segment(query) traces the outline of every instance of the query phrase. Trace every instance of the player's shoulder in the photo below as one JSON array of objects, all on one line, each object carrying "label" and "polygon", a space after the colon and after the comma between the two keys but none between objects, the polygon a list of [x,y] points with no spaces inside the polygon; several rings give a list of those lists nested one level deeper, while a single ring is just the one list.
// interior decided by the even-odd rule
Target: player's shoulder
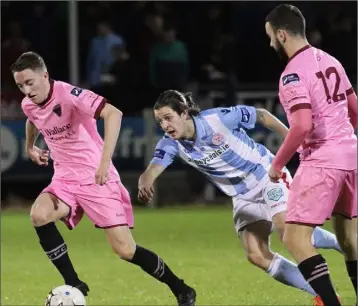
[{"label": "player's shoulder", "polygon": [[289,61],[287,65],[281,75],[281,79],[284,85],[285,85],[291,82],[296,82],[298,78],[305,79],[309,79],[312,75],[312,71],[317,71],[317,66],[321,65],[320,63],[328,64],[333,66],[342,67],[342,64],[333,56],[321,49],[310,46],[309,48],[305,48],[292,58]]},{"label": "player's shoulder", "polygon": [[177,147],[178,146],[178,142],[179,141],[175,140],[168,135],[166,134],[164,134],[162,138],[159,140],[158,144],[160,144],[162,146],[170,145],[171,146],[175,146]]},{"label": "player's shoulder", "polygon": [[55,81],[55,91],[56,89],[64,95],[75,97],[77,97],[85,90],[81,88],[73,85],[69,83],[62,81]]},{"label": "player's shoulder", "polygon": [[198,116],[199,118],[203,118],[208,119],[213,115],[217,115],[215,117],[223,118],[226,117],[224,116],[233,112],[237,109],[237,106],[229,106],[227,107],[218,107],[205,110],[201,111]]},{"label": "player's shoulder", "polygon": [[323,57],[323,51],[312,46],[308,45],[295,53],[289,60],[286,66],[281,75],[282,86],[295,82],[296,82],[303,78],[305,78],[307,73],[314,67],[316,66],[317,59],[320,57]]},{"label": "player's shoulder", "polygon": [[177,141],[175,140],[169,136],[169,135],[165,133],[161,139],[159,140],[167,142],[173,142],[173,143]]},{"label": "player's shoulder", "polygon": [[294,59],[288,63],[286,67],[281,74],[280,79],[280,87],[284,88],[286,87],[290,87],[287,85],[294,86],[299,85],[303,83],[307,78],[307,62],[306,65],[300,65],[299,62],[300,64],[299,58],[295,59]]},{"label": "player's shoulder", "polygon": [[345,71],[343,66],[342,64],[337,58],[330,54],[326,52],[321,50],[322,52],[322,58],[326,61],[326,65],[331,67],[334,66],[338,71],[343,72]]},{"label": "player's shoulder", "polygon": [[220,113],[220,109],[222,108],[219,107],[217,108],[212,108],[200,111],[200,112],[197,117],[204,117],[215,114],[219,114]]},{"label": "player's shoulder", "polygon": [[32,103],[30,99],[26,97],[24,97],[21,102],[21,106],[24,107],[25,107],[31,104]]},{"label": "player's shoulder", "polygon": [[29,98],[25,97],[24,97],[21,102],[21,107],[25,114],[27,114],[31,109],[31,107],[33,104]]}]

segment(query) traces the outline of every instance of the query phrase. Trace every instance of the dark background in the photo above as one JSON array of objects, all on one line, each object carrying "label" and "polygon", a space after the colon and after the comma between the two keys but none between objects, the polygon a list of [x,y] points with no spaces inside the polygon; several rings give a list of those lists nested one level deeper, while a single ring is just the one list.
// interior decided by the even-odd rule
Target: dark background
[{"label": "dark background", "polygon": [[[151,108],[157,95],[166,88],[173,88],[192,91],[196,99],[204,105],[214,90],[221,93],[220,98],[210,99],[210,107],[238,104],[237,94],[242,92],[277,91],[278,78],[285,65],[270,47],[264,28],[265,15],[274,7],[283,2],[169,2],[124,2],[78,2],[78,55],[79,81],[76,85],[91,89],[105,96],[128,117],[141,117],[143,108]],[[67,2],[19,2],[1,1],[1,29],[2,33],[1,68],[2,120],[20,120],[24,118],[20,108],[21,94],[16,88],[8,67],[23,52],[30,50],[40,53],[44,57],[52,78],[71,82],[69,63],[69,18]],[[351,81],[355,86],[357,75],[357,2],[311,2],[290,2],[301,9],[307,20],[307,38],[312,45],[321,48],[341,61]],[[48,183],[48,178],[30,183],[28,179],[19,181],[15,189],[13,182],[2,181],[2,199],[11,193],[32,198]],[[204,185],[202,178],[189,171],[192,184],[191,192],[200,196]],[[297,156],[290,164],[293,173],[297,166]],[[25,194],[23,190],[32,191]]]}]

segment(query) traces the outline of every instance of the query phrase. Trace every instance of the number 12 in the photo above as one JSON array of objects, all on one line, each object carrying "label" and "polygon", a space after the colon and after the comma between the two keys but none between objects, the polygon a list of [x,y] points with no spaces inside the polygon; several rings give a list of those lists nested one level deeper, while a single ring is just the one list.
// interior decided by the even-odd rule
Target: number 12
[{"label": "number 12", "polygon": [[[325,74],[321,71],[316,73],[317,78],[321,79],[323,84],[328,104],[332,104],[332,98],[334,103],[335,102],[341,101],[345,99],[345,94],[343,93],[338,93],[339,88],[341,80],[341,79],[337,70],[335,67],[330,67],[326,69]],[[334,88],[333,97],[330,95],[328,87],[326,80],[330,78],[331,74],[335,74],[336,78],[335,86]]]}]

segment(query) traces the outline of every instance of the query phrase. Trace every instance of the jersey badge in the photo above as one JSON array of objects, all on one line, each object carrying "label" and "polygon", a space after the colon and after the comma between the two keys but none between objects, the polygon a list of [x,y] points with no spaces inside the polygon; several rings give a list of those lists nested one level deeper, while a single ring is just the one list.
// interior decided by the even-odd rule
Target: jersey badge
[{"label": "jersey badge", "polygon": [[160,149],[156,149],[154,153],[154,157],[156,158],[163,159],[165,155],[166,152],[165,151]]},{"label": "jersey badge", "polygon": [[54,106],[53,111],[58,117],[61,117],[62,113],[62,110],[60,105],[58,104]]},{"label": "jersey badge", "polygon": [[217,146],[221,145],[224,141],[224,136],[222,134],[218,133],[214,133],[212,137],[212,143]]},{"label": "jersey badge", "polygon": [[274,188],[272,189],[267,193],[268,197],[268,199],[274,201],[278,201],[284,194],[282,190],[282,188]]},{"label": "jersey badge", "polygon": [[289,74],[282,77],[283,85],[284,86],[291,83],[297,83],[301,80],[300,79],[297,73],[291,73],[293,74]]},{"label": "jersey badge", "polygon": [[79,88],[75,87],[71,90],[71,94],[77,97],[81,94],[83,90]]}]

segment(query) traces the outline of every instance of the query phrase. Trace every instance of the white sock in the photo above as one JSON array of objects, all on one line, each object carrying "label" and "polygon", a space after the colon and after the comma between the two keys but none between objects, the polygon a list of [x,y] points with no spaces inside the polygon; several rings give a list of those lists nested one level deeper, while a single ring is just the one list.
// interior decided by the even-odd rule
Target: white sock
[{"label": "white sock", "polygon": [[276,253],[273,258],[272,262],[271,262],[269,267],[266,272],[275,279],[280,282],[286,285],[294,287],[307,292],[313,296],[318,296],[313,289],[309,284],[304,278],[298,268],[297,265],[280,255]]}]

